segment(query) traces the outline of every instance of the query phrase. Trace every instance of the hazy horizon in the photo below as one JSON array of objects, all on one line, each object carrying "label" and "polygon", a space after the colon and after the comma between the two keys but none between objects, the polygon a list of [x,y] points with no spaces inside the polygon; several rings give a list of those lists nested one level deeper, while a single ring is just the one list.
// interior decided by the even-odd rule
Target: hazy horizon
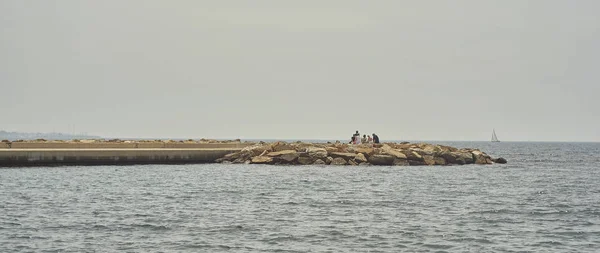
[{"label": "hazy horizon", "polygon": [[[87,136],[91,139],[103,139],[107,140],[115,138],[125,140],[187,140],[191,139],[195,140],[204,139],[229,140],[240,139],[238,138],[221,138],[199,137],[170,137],[166,136],[158,137],[131,137],[123,136],[119,137],[109,136],[101,136],[85,133],[72,133],[50,132],[17,132],[15,133],[28,134],[38,134],[45,135],[43,134],[51,135],[55,134],[71,136],[77,136],[77,139],[83,139]],[[296,138],[241,138],[241,141],[316,141],[320,142],[335,141],[339,141],[343,142],[347,140],[343,139],[318,139]],[[405,141],[412,142],[490,142],[490,140],[446,140],[424,139],[382,139],[382,142],[401,142]],[[500,142],[518,143],[522,142],[527,143],[525,142],[537,143],[535,142],[548,143],[600,143],[596,141],[566,141],[554,140],[532,141],[504,140]],[[26,138],[26,140],[32,140],[40,138],[48,140],[69,140],[64,138],[54,139],[50,136],[48,137],[42,136],[38,136],[34,138]],[[0,139],[4,139],[6,138],[1,136],[4,130],[0,129]],[[8,132],[16,132],[14,131],[5,131]]]},{"label": "hazy horizon", "polygon": [[600,142],[600,102],[596,97],[600,90],[600,78],[595,67],[600,66],[600,2],[591,0],[571,1],[552,0],[500,1],[459,0],[450,2],[430,1],[303,1],[299,2],[267,1],[78,1],[74,0],[46,1],[0,0],[0,92],[4,106],[0,107],[0,131],[84,133],[113,138],[311,139],[346,140],[357,130],[362,134],[376,133],[386,140],[489,141],[494,127],[500,141],[563,141]]}]

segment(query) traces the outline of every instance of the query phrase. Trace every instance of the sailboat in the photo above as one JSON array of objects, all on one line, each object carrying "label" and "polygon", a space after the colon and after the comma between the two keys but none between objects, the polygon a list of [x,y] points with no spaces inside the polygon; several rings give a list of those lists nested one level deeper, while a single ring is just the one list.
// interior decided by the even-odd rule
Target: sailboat
[{"label": "sailboat", "polygon": [[495,131],[495,130],[494,128],[491,140],[491,142],[500,142],[497,137]]}]

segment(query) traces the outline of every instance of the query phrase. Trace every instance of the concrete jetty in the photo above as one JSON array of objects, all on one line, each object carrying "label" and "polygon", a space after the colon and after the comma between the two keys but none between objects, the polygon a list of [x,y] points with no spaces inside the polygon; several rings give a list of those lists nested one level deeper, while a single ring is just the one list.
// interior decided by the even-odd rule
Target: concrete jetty
[{"label": "concrete jetty", "polygon": [[416,166],[482,164],[507,163],[504,158],[494,159],[489,155],[477,149],[464,148],[460,149],[448,146],[423,143],[385,143],[352,145],[338,142],[334,143],[277,142],[267,143],[263,142],[255,143],[250,142],[205,140],[197,141],[190,140],[184,141],[123,141],[119,140],[109,141],[84,140],[70,141],[4,141],[0,142],[0,167],[38,166],[81,165],[163,164],[206,163],[229,163],[291,165],[355,165]]},{"label": "concrete jetty", "polygon": [[174,164],[197,163],[211,163],[225,155],[239,151],[250,144],[242,143],[210,143],[150,142],[121,143],[101,142],[94,143],[64,142],[14,142],[0,144],[0,167],[43,166],[82,165],[115,165],[138,164]]}]

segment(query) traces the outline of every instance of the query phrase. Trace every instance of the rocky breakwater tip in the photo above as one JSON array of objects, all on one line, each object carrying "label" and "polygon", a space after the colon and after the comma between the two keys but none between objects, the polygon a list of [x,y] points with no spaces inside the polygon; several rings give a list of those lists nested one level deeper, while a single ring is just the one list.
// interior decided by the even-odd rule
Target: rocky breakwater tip
[{"label": "rocky breakwater tip", "polygon": [[240,152],[231,153],[215,161],[219,163],[249,164],[298,165],[376,165],[393,166],[428,165],[453,165],[507,163],[504,158],[494,159],[487,154],[477,149],[459,149],[454,147],[422,143],[405,143],[362,144],[356,145],[337,143],[308,143],[300,142],[290,143],[282,142],[266,143],[262,142],[243,148]]}]

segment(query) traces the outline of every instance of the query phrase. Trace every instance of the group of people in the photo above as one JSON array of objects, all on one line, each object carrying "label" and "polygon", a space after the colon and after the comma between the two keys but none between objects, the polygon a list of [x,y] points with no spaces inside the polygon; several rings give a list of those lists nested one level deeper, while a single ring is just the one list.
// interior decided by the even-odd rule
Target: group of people
[{"label": "group of people", "polygon": [[348,143],[352,144],[371,143],[380,143],[379,137],[374,133],[372,135],[363,135],[361,138],[359,131],[356,131],[353,135],[350,142]]}]

